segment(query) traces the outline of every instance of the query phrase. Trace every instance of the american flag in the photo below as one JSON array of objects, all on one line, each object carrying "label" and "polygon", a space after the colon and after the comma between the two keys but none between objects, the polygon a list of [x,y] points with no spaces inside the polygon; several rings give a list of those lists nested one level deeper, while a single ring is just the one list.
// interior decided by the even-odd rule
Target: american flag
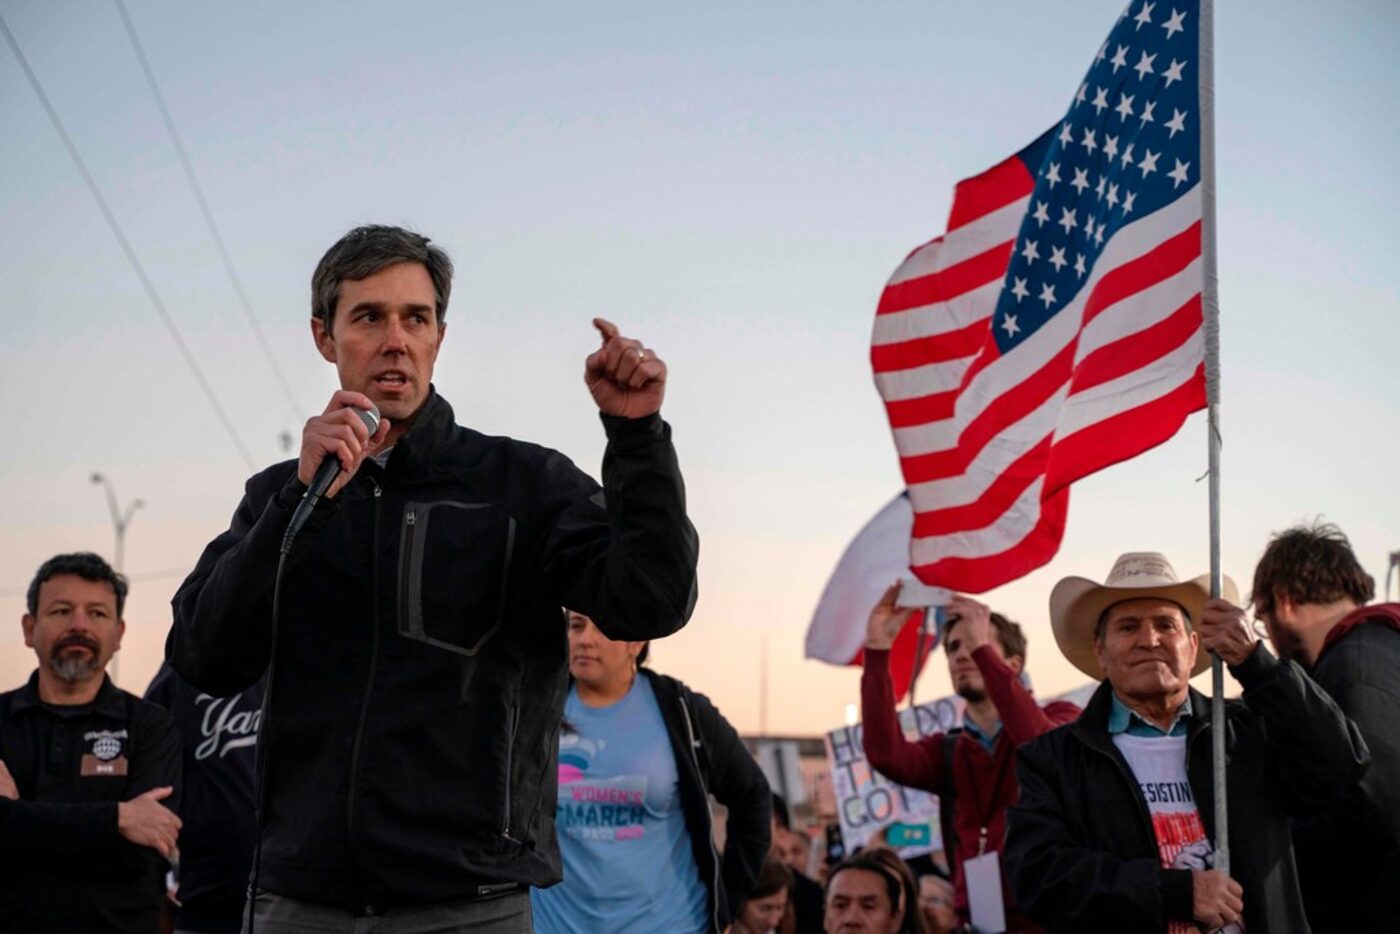
[{"label": "american flag", "polygon": [[978,593],[1019,577],[1051,560],[1063,536],[1071,482],[1164,442],[1206,401],[1204,376],[1200,52],[1200,4],[1194,0],[1133,0],[1100,49],[1061,122],[1020,152],[956,186],[947,234],[916,249],[893,274],[880,299],[873,331],[872,362],[915,513],[910,550],[911,567],[924,583]]}]

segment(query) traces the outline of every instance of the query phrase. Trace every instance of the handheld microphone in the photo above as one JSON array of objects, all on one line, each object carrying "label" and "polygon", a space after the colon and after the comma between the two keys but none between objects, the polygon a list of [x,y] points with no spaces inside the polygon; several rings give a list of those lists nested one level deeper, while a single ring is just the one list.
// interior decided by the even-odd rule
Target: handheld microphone
[{"label": "handheld microphone", "polygon": [[[337,455],[329,454],[323,460],[297,507],[284,535],[281,550],[283,554],[288,553],[294,539],[309,518],[316,505],[342,471],[342,465]],[[372,437],[379,428],[380,416],[378,408],[373,406],[369,411],[347,406],[358,415]]]}]

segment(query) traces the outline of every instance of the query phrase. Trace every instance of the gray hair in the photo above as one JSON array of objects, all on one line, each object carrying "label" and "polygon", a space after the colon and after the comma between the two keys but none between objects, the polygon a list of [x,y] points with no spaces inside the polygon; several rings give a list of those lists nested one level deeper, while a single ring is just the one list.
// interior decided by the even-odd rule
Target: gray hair
[{"label": "gray hair", "polygon": [[327,332],[331,331],[341,281],[364,279],[391,265],[402,262],[419,262],[426,268],[435,290],[435,318],[439,325],[443,324],[450,294],[453,266],[447,254],[439,247],[431,245],[429,238],[400,227],[381,225],[365,225],[351,230],[331,247],[321,259],[312,276],[312,316],[321,320]]}]

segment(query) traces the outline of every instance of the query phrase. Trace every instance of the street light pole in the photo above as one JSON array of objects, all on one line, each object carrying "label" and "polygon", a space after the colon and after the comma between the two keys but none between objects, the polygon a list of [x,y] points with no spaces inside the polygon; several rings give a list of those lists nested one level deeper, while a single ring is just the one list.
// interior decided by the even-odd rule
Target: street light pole
[{"label": "street light pole", "polygon": [[[144,501],[138,498],[131,501],[124,510],[120,508],[113,484],[105,475],[95,471],[90,478],[92,483],[100,485],[104,488],[114,529],[114,567],[118,574],[123,573],[124,563],[124,543],[125,535],[136,510],[145,506]],[[112,682],[117,680],[118,660],[114,655],[110,664]]]}]

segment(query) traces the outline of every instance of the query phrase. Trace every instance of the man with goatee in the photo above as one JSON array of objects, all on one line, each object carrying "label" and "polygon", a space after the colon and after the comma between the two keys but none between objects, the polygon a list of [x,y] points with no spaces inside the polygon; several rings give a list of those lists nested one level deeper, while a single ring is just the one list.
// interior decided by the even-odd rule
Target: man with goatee
[{"label": "man with goatee", "polygon": [[22,625],[26,645],[34,649],[39,666],[24,686],[0,695],[0,930],[155,932],[166,861],[174,856],[180,821],[175,812],[180,774],[180,750],[173,720],[166,711],[114,686],[104,671],[123,639],[126,580],[94,553],[59,554],[42,565],[30,585]]},{"label": "man with goatee", "polygon": [[1079,707],[1061,700],[1040,706],[1021,678],[1028,648],[1020,625],[965,595],[954,595],[947,608],[948,620],[942,635],[954,690],[967,702],[962,729],[907,741],[899,727],[889,672],[889,649],[914,610],[899,606],[899,584],[890,587],[870,613],[865,646],[862,703],[864,749],[871,766],[893,782],[938,794],[950,819],[943,827],[944,847],[954,879],[956,912],[964,923],[970,921],[969,870],[996,896],[994,887],[1000,888],[1008,931],[1035,930],[1017,912],[1009,892],[999,881],[1006,809],[1018,796],[1015,747],[1079,716]]}]

